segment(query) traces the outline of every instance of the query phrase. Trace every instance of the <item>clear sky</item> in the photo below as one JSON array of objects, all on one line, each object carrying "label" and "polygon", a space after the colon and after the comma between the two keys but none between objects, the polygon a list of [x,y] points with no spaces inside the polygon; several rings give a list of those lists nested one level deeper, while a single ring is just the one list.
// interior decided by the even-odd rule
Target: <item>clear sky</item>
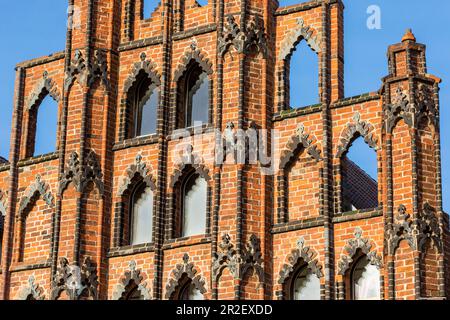
[{"label": "clear sky", "polygon": [[[441,91],[441,120],[444,205],[448,213],[450,209],[450,115],[449,109],[450,97],[450,36],[448,24],[448,15],[450,11],[450,1],[434,0],[343,0],[346,6],[345,15],[345,95],[350,96],[378,90],[381,85],[381,78],[387,75],[387,62],[386,53],[388,45],[398,43],[407,28],[412,28],[418,41],[427,45],[428,72],[442,78]],[[0,56],[0,155],[8,159],[10,130],[11,125],[15,74],[14,67],[18,62],[64,50],[67,13],[67,2],[62,0],[17,0],[15,1],[2,1],[0,13],[0,39],[2,39],[2,48]],[[367,8],[372,5],[377,5],[381,10],[381,29],[368,30],[366,23],[368,17]],[[282,0],[279,5],[288,5],[302,2],[298,0]]]}]

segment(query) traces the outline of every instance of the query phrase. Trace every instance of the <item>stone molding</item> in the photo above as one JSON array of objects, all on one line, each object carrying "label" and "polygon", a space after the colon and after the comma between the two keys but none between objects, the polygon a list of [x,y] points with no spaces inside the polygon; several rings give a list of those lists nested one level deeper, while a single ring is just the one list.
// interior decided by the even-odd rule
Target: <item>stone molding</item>
[{"label": "stone molding", "polygon": [[310,26],[306,26],[304,20],[301,18],[297,18],[296,28],[295,28],[285,36],[281,43],[281,49],[278,58],[280,60],[284,60],[292,55],[295,50],[297,45],[300,41],[304,39],[310,48],[317,53],[321,53],[321,34],[311,27]]},{"label": "stone molding", "polygon": [[25,192],[25,195],[21,199],[19,205],[18,217],[22,217],[24,212],[36,199],[36,197],[41,197],[46,203],[49,207],[54,207],[54,197],[49,189],[50,189],[49,185],[44,181],[42,180],[40,175],[36,175],[34,183],[29,186]]},{"label": "stone molding", "polygon": [[144,280],[144,276],[142,275],[141,270],[136,268],[137,266],[136,262],[133,260],[129,262],[129,268],[121,278],[115,288],[113,293],[112,300],[120,300],[126,291],[127,290],[127,286],[133,282],[136,284],[137,288],[140,292],[144,299],[145,300],[151,300],[151,294],[147,288],[147,284]]},{"label": "stone molding", "polygon": [[340,141],[337,150],[338,150],[336,156],[338,158],[342,157],[348,150],[356,137],[361,136],[368,145],[376,151],[379,151],[378,140],[375,136],[375,130],[373,125],[368,122],[361,120],[360,112],[356,112],[353,117],[353,123],[347,123],[347,125],[343,130],[340,136]]},{"label": "stone molding", "polygon": [[382,267],[382,259],[375,250],[371,251],[372,247],[371,240],[362,237],[362,231],[358,226],[355,230],[353,239],[348,240],[345,246],[338,262],[338,275],[345,275],[347,271],[350,267],[353,262],[353,258],[359,249],[362,253],[366,255],[371,264],[375,266],[379,269]]},{"label": "stone molding", "polygon": [[61,96],[60,92],[52,78],[50,78],[47,71],[44,71],[42,78],[35,86],[31,93],[27,103],[27,110],[31,110],[35,106],[40,104],[47,94],[49,95],[58,103],[60,102]]},{"label": "stone molding", "polygon": [[184,276],[187,276],[192,282],[196,289],[200,291],[201,295],[207,292],[205,279],[201,276],[197,275],[198,271],[195,267],[193,263],[189,262],[190,257],[186,252],[183,257],[183,263],[176,265],[175,269],[172,270],[171,275],[172,276],[169,280],[166,286],[166,299],[172,299],[180,284]]},{"label": "stone molding", "polygon": [[305,245],[305,241],[303,237],[297,241],[297,245],[296,249],[292,250],[290,255],[287,256],[288,263],[283,265],[282,269],[279,273],[279,278],[278,283],[284,285],[287,279],[291,278],[299,262],[303,261],[308,269],[319,278],[322,278],[324,275],[322,271],[322,267],[319,263],[317,257],[317,253]]},{"label": "stone molding", "polygon": [[30,296],[32,298],[31,300],[45,300],[44,289],[39,286],[39,285],[35,283],[35,279],[34,275],[31,275],[28,279],[28,285],[20,289],[15,298],[15,300],[29,300]]}]

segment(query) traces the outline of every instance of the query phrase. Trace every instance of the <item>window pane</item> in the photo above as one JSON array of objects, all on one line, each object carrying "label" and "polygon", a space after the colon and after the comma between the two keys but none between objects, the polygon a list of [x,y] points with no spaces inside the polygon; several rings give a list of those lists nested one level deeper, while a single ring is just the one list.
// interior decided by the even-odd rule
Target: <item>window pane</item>
[{"label": "window pane", "polygon": [[198,78],[195,83],[192,83],[192,87],[189,93],[189,96],[191,108],[191,116],[188,120],[187,126],[193,126],[197,122],[208,123],[209,99],[209,82],[208,77],[206,73],[202,73]]},{"label": "window pane", "polygon": [[203,294],[201,294],[200,290],[199,290],[193,285],[191,285],[190,288],[188,298],[188,300],[204,300],[204,298]]},{"label": "window pane", "polygon": [[194,235],[205,234],[206,226],[207,192],[207,181],[197,175],[192,175],[187,182],[184,189],[183,224],[182,237],[185,237]]},{"label": "window pane", "polygon": [[367,258],[363,258],[358,261],[353,272],[353,284],[354,300],[380,300],[380,273],[377,267],[371,264]]},{"label": "window pane", "polygon": [[293,300],[321,300],[320,291],[320,281],[318,277],[309,270],[310,269],[305,268],[304,271],[300,272],[295,280],[294,285],[294,289]]},{"label": "window pane", "polygon": [[141,121],[140,126],[141,129],[138,135],[141,136],[152,134],[156,133],[157,127],[157,114],[159,99],[159,89],[155,88],[147,100],[142,107],[142,116],[140,120]]},{"label": "window pane", "polygon": [[153,220],[153,194],[152,190],[147,186],[144,191],[140,189],[134,194],[132,214],[132,221],[131,244],[133,245],[152,242]]},{"label": "window pane", "polygon": [[48,95],[43,99],[37,110],[37,116],[35,140],[35,149],[34,154],[35,156],[45,154],[56,151],[57,126],[58,106],[54,99]]}]

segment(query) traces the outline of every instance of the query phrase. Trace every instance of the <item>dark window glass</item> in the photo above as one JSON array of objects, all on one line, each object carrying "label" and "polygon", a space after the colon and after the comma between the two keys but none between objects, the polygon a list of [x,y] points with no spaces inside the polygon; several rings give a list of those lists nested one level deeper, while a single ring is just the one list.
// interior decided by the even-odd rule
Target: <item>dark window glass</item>
[{"label": "dark window glass", "polygon": [[138,284],[137,286],[133,279],[127,286],[126,285],[125,291],[119,299],[120,300],[144,300],[144,298],[142,295],[140,290],[139,289]]}]

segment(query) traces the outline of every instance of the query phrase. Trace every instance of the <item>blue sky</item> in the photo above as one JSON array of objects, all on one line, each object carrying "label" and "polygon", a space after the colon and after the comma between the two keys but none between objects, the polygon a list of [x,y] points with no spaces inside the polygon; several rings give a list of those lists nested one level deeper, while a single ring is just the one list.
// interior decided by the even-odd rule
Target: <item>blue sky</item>
[{"label": "blue sky", "polygon": [[[450,10],[450,1],[434,0],[427,0],[425,6],[422,0],[343,0],[346,6],[345,15],[345,90],[346,97],[380,89],[381,80],[387,73],[386,49],[389,45],[399,42],[406,29],[411,27],[418,41],[427,45],[428,72],[442,78],[441,91],[441,122],[444,195],[444,207],[450,211],[450,130],[450,113],[447,109],[450,101],[450,35],[447,21]],[[0,156],[7,158],[9,153],[9,142],[12,114],[14,83],[14,67],[18,62],[63,50],[65,42],[67,7],[66,1],[60,0],[19,0],[17,1],[3,1],[0,12],[0,36],[3,44],[0,57]],[[370,5],[378,5],[381,10],[381,30],[370,30],[365,26],[369,15],[365,12]],[[282,0],[279,5],[288,5],[301,2],[297,0]]]}]

